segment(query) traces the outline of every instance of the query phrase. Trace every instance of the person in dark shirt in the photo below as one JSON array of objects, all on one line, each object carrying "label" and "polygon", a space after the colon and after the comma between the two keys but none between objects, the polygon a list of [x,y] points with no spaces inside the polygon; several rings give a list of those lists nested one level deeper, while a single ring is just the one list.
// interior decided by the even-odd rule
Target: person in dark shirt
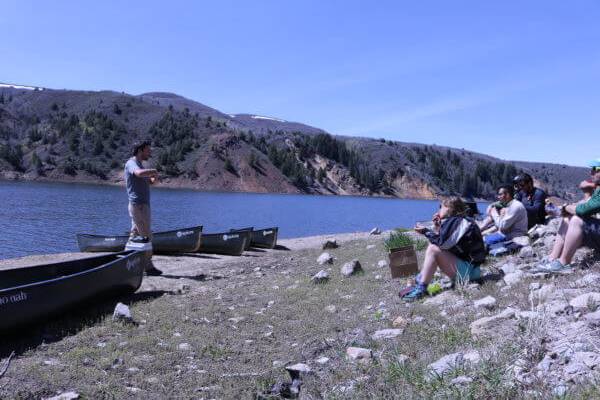
[{"label": "person in dark shirt", "polygon": [[523,173],[515,177],[513,181],[516,193],[514,198],[522,203],[525,207],[527,211],[528,221],[528,229],[537,224],[545,224],[546,215],[545,204],[546,198],[547,196],[544,190],[534,187],[533,180],[529,174]]}]

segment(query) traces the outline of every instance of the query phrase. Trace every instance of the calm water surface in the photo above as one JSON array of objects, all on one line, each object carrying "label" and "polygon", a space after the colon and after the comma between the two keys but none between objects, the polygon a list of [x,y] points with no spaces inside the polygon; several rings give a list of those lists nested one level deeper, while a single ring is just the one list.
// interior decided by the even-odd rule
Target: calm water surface
[{"label": "calm water surface", "polygon": [[[365,231],[377,226],[383,229],[413,226],[416,221],[429,219],[439,205],[437,201],[325,196],[200,192],[188,190],[175,190],[154,188],[151,195],[152,219],[153,230],[169,230],[198,225],[204,225],[204,232],[219,232],[236,227],[253,226],[257,228],[279,226],[279,238],[285,238],[344,232]],[[29,255],[77,251],[75,233],[122,234],[129,230],[130,222],[127,212],[127,198],[124,188],[98,185],[13,182],[0,182],[0,259]]]}]

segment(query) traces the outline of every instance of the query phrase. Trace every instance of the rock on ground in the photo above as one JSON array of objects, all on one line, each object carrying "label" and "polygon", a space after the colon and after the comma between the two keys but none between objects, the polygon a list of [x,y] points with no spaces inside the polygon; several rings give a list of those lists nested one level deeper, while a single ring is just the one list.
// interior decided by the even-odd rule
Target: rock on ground
[{"label": "rock on ground", "polygon": [[350,262],[344,264],[341,269],[341,274],[344,276],[348,277],[357,273],[363,271],[362,267],[359,261],[355,259]]},{"label": "rock on ground", "polygon": [[328,281],[330,277],[328,272],[324,270],[321,270],[311,278],[311,281],[315,283],[324,283]]},{"label": "rock on ground", "polygon": [[402,335],[403,331],[403,329],[397,328],[395,329],[384,329],[376,331],[376,332],[371,336],[373,340],[377,340],[394,338],[400,335]]},{"label": "rock on ground", "polygon": [[339,246],[336,239],[329,239],[324,242],[322,246],[322,249],[334,249],[339,247]]},{"label": "rock on ground", "polygon": [[56,396],[44,398],[44,400],[72,400],[79,399],[80,395],[77,393],[73,391],[68,391],[70,392],[65,392],[60,394]]},{"label": "rock on ground", "polygon": [[113,313],[113,320],[132,321],[133,319],[130,310],[128,306],[124,304],[119,302],[116,306]]},{"label": "rock on ground", "polygon": [[333,258],[329,253],[325,252],[318,257],[317,262],[320,265],[329,264],[333,264]]},{"label": "rock on ground", "polygon": [[370,231],[370,235],[379,235],[381,234],[381,230],[377,227],[374,228]]},{"label": "rock on ground", "polygon": [[472,336],[476,336],[487,335],[491,333],[500,333],[499,327],[508,327],[507,321],[515,317],[517,310],[511,308],[507,308],[500,313],[490,317],[481,318],[471,323],[470,327]]},{"label": "rock on ground", "polygon": [[475,308],[484,308],[490,310],[491,310],[495,307],[497,302],[495,298],[491,296],[487,296],[483,298],[475,301],[474,304]]},{"label": "rock on ground", "polygon": [[372,356],[372,350],[364,348],[356,347],[348,347],[346,351],[347,356],[350,360],[355,361],[366,364],[371,362]]},{"label": "rock on ground", "polygon": [[591,293],[586,293],[576,297],[572,299],[569,303],[574,309],[581,309],[579,310],[585,309],[594,308],[589,311],[594,311],[600,304],[600,293],[596,292],[589,292]]}]

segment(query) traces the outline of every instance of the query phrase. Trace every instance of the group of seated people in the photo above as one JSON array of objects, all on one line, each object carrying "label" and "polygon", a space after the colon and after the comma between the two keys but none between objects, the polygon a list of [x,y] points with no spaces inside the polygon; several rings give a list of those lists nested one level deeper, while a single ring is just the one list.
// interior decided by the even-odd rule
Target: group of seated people
[{"label": "group of seated people", "polygon": [[[420,226],[415,227],[415,231],[425,236],[430,242],[426,250],[423,266],[414,283],[401,291],[399,296],[408,302],[424,297],[427,292],[427,288],[438,268],[455,282],[479,280],[481,276],[480,266],[485,260],[487,249],[495,244],[508,241],[519,236],[527,235],[528,230],[536,224],[544,224],[546,220],[547,195],[544,191],[534,186],[532,177],[526,173],[515,177],[514,185],[504,185],[498,188],[498,201],[487,208],[485,219],[479,224],[469,215],[469,211],[464,201],[458,197],[443,200],[437,213],[433,215],[434,228],[430,229]],[[578,247],[585,246],[600,250],[600,220],[594,215],[600,212],[600,158],[591,162],[591,177],[579,185],[585,197],[577,203],[564,205],[560,208],[561,222],[551,254],[543,258],[534,271],[539,272],[559,273],[571,269],[571,261]]]}]

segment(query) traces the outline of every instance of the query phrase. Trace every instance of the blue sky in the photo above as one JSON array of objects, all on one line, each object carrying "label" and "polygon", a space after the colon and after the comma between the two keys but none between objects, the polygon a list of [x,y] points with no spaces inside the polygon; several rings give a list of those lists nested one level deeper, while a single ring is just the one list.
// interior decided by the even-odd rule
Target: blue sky
[{"label": "blue sky", "polygon": [[600,157],[597,135],[600,120],[600,1],[419,1],[213,1],[49,1],[3,0],[0,16],[0,81],[57,88],[96,90],[108,89],[136,94],[152,91],[172,91],[228,113],[248,112],[302,122],[325,129],[331,133],[443,145],[470,149],[502,158],[584,165],[590,159]]}]

